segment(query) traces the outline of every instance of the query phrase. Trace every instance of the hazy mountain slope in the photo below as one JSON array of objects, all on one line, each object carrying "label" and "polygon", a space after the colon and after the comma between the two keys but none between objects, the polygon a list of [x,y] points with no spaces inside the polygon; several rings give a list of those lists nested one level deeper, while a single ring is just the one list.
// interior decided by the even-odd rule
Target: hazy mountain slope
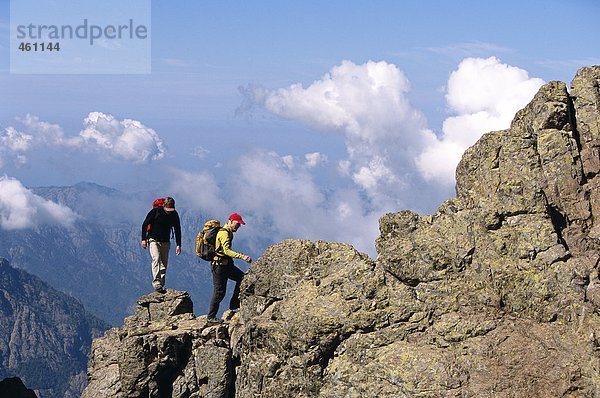
[{"label": "hazy mountain slope", "polygon": [[81,304],[74,299],[52,288],[38,278],[23,271],[11,267],[5,259],[0,258],[0,379],[11,376],[19,376],[28,387],[38,391],[39,398],[52,397],[78,397],[85,386],[87,362],[92,339],[108,328],[104,322],[86,312]]}]

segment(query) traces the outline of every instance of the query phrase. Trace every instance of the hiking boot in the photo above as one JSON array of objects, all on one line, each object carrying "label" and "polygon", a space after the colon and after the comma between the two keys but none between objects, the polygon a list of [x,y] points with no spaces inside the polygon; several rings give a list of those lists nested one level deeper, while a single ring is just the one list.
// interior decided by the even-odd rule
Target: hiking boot
[{"label": "hiking boot", "polygon": [[218,324],[223,323],[223,320],[215,317],[207,317],[207,323],[212,324]]}]

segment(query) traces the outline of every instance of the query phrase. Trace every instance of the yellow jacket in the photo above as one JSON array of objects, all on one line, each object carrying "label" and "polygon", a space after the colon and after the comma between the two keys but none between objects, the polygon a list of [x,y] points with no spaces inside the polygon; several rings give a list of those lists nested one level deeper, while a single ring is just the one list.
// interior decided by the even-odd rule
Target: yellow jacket
[{"label": "yellow jacket", "polygon": [[[233,258],[243,259],[246,256],[231,249],[233,238],[233,233],[228,224],[218,231],[215,242],[215,251],[218,255]],[[220,257],[218,258],[222,261],[219,261],[220,264],[224,264],[228,259]]]}]

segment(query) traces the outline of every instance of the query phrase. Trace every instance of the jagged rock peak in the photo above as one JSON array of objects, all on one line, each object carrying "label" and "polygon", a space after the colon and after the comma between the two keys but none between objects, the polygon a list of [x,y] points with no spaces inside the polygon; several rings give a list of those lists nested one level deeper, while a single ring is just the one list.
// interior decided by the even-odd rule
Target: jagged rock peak
[{"label": "jagged rock peak", "polygon": [[[542,87],[531,102],[516,115],[509,129],[488,133],[466,151],[457,169],[457,197],[444,203],[433,216],[422,217],[411,212],[388,214],[380,219],[381,234],[377,241],[378,264],[398,282],[410,287],[430,317],[423,335],[413,334],[407,341],[411,352],[438,357],[435,367],[428,367],[428,374],[448,384],[436,382],[432,386],[440,390],[434,396],[452,396],[453,385],[459,396],[489,396],[499,393],[505,396],[600,396],[599,370],[600,282],[598,275],[600,264],[600,180],[597,176],[600,169],[600,66],[580,69],[568,92],[564,83],[550,82]],[[411,394],[427,396],[422,386],[411,389]],[[387,371],[399,378],[407,375]],[[496,374],[495,381],[487,375]]]},{"label": "jagged rock peak", "polygon": [[231,389],[232,376],[228,329],[224,324],[214,325],[207,323],[206,317],[195,317],[192,312],[193,304],[187,292],[168,289],[164,294],[156,292],[140,297],[137,303],[135,314],[125,319],[124,327],[111,329],[102,338],[94,340],[88,371],[88,385],[81,398],[122,397],[226,397]]},{"label": "jagged rock peak", "polygon": [[456,177],[457,200],[452,201],[452,206],[467,209],[478,207],[489,212],[488,219],[495,225],[505,218],[518,214],[548,214],[552,217],[558,233],[570,250],[586,251],[589,244],[597,249],[597,240],[600,236],[600,225],[594,223],[593,215],[600,213],[600,182],[596,177],[600,168],[600,136],[598,118],[600,111],[598,84],[600,66],[582,68],[573,80],[570,94],[563,82],[550,82],[542,87],[529,105],[517,113],[510,129],[486,134],[472,147],[466,151],[457,169]]}]

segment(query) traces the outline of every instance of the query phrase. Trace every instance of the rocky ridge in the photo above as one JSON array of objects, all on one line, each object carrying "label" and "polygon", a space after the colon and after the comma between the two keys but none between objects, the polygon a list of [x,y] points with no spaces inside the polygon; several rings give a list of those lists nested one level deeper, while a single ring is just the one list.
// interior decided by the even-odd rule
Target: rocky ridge
[{"label": "rocky ridge", "polygon": [[407,211],[383,215],[380,220],[380,235],[376,243],[378,256],[375,262],[347,244],[288,240],[272,246],[251,268],[243,283],[241,310],[225,325],[209,326],[202,317],[165,308],[179,307],[165,303],[177,296],[184,300],[185,293],[170,291],[164,298],[144,297],[134,317],[96,342],[88,371],[90,383],[84,397],[420,397],[600,397],[600,218],[600,66],[578,70],[569,91],[563,82],[551,82],[543,86],[528,106],[517,113],[509,129],[488,133],[466,152],[457,169],[456,197],[442,204],[434,215],[423,216]]}]

